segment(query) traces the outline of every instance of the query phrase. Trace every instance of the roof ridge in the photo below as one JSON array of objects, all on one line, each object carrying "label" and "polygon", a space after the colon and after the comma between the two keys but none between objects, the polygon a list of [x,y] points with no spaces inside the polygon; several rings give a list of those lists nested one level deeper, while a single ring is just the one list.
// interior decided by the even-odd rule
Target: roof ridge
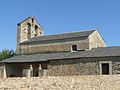
[{"label": "roof ridge", "polygon": [[[40,40],[38,39],[40,39],[47,40],[45,39],[49,40],[47,39],[52,40],[54,39],[55,41],[55,38],[58,39],[70,38],[79,37],[84,37],[85,36],[86,37],[90,35],[95,31],[97,30],[89,30],[85,31],[75,32],[66,33],[58,34],[48,35],[36,37],[34,37],[22,43],[32,42],[30,41],[35,41],[35,42]],[[48,39],[48,37],[49,37],[49,38]]]},{"label": "roof ridge", "polygon": [[93,31],[93,32],[97,30],[82,30],[82,31],[70,32],[61,33],[55,34],[49,34],[44,36],[46,36],[59,35],[71,34],[76,33],[88,32]]}]

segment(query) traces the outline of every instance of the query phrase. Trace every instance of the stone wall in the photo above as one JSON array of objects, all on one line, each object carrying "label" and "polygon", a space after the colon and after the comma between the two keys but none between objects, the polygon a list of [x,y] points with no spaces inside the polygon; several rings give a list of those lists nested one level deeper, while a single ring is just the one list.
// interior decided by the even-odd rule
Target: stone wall
[{"label": "stone wall", "polygon": [[51,43],[39,44],[33,43],[35,44],[25,45],[21,45],[21,54],[30,54],[39,53],[43,53],[58,52],[63,52],[68,51],[66,52],[71,51],[71,46],[73,45],[77,45],[77,49],[80,50],[90,49],[89,48],[89,46],[88,39],[84,39],[86,40],[75,41],[71,41],[63,42]]},{"label": "stone wall", "polygon": [[96,31],[90,35],[89,38],[89,47],[90,49],[95,48],[102,47],[106,47],[106,44],[104,40],[100,34],[99,35],[98,31]]},{"label": "stone wall", "polygon": [[[58,60],[51,60],[47,62],[33,63],[26,63],[14,64],[16,63],[10,64],[6,64],[6,73],[8,78],[11,74],[12,74],[17,77],[22,77],[23,75],[24,68],[25,69],[29,69],[30,67],[31,64],[33,69],[33,73],[34,75],[32,76],[38,76],[39,66],[39,65],[43,66],[41,68],[44,74],[42,75],[49,76],[67,76],[84,75],[101,75],[102,73],[102,66],[101,68],[102,63],[109,63],[109,74],[115,75],[120,74],[120,57],[104,57],[99,58],[79,58]],[[0,77],[4,77],[3,76],[4,67],[2,66],[0,66]]]},{"label": "stone wall", "polygon": [[113,72],[111,73],[116,74],[120,74],[120,60],[119,62],[120,58],[119,60],[117,59],[115,59],[112,63],[112,70]]},{"label": "stone wall", "polygon": [[96,59],[92,60],[92,58],[83,58],[79,59],[71,59],[63,60],[59,60],[55,61],[57,60],[50,61],[49,67],[48,67],[49,69],[47,74],[51,76],[66,76],[70,75],[68,76],[81,75],[98,75],[100,74],[99,61]]},{"label": "stone wall", "polygon": [[65,76],[69,75],[69,76],[73,75],[71,76],[76,75],[100,75],[102,70],[101,65],[101,63],[109,63],[109,74],[115,75],[120,74],[120,57],[100,57],[102,58],[98,57],[100,58],[82,58],[74,59],[58,60],[51,60],[49,64],[49,66],[48,75],[52,76],[56,75],[57,76],[62,76],[66,75]]},{"label": "stone wall", "polygon": [[100,35],[96,30],[94,33],[92,33],[87,39],[86,37],[81,39],[82,38],[74,38],[59,40],[53,40],[43,41],[31,43],[25,44],[27,45],[23,44],[19,46],[20,51],[19,51],[20,53],[18,54],[28,54],[41,53],[45,53],[56,52],[60,52],[71,51],[71,46],[73,45],[77,45],[77,49],[79,50],[83,50],[95,48],[102,47],[106,47],[106,45],[104,41]]},{"label": "stone wall", "polygon": [[120,76],[118,75],[105,76],[101,76],[97,75],[99,76],[58,76],[46,77],[42,77],[26,78],[4,78],[0,79],[0,90],[120,90]]}]

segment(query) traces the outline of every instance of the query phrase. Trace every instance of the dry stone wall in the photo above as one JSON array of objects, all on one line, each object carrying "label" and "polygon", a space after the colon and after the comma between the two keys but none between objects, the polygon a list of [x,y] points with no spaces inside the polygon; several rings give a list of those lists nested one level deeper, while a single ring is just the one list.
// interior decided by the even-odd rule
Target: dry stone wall
[{"label": "dry stone wall", "polygon": [[120,75],[103,76],[99,76],[100,75],[96,76],[60,76],[44,77],[40,77],[24,78],[1,78],[0,81],[0,90],[120,90]]}]

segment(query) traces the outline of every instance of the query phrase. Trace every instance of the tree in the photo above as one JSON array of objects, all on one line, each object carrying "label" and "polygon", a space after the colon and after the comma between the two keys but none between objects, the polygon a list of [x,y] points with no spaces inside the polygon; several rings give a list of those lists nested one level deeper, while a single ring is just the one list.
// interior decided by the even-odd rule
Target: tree
[{"label": "tree", "polygon": [[13,57],[15,54],[14,50],[11,50],[5,49],[1,51],[0,54],[0,60],[2,60]]}]

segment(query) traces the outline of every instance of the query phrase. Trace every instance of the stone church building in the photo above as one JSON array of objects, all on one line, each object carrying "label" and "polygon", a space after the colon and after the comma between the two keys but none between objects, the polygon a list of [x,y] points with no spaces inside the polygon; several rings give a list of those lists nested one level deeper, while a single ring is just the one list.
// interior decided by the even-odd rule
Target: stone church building
[{"label": "stone church building", "polygon": [[16,56],[13,57],[2,61],[0,65],[0,76],[3,77],[27,77],[48,76],[64,76],[85,75],[105,75],[120,74],[120,48],[119,46],[113,47],[106,47],[106,44],[104,40],[100,34],[97,30],[92,30],[77,32],[66,33],[62,34],[50,35],[44,35],[44,30],[34,17],[30,17],[17,24],[17,43]]}]

